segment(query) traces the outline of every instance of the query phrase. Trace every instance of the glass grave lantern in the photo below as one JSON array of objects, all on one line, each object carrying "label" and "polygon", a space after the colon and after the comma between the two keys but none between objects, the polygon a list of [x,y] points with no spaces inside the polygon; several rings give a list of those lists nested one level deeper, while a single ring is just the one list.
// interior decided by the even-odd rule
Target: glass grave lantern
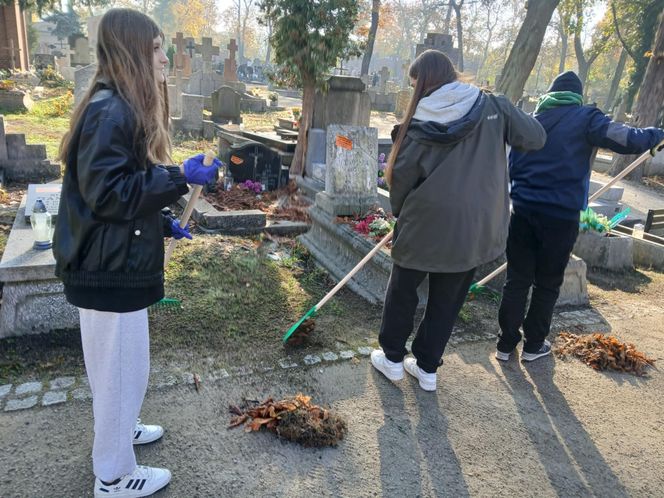
[{"label": "glass grave lantern", "polygon": [[46,207],[42,199],[37,199],[34,206],[30,219],[31,224],[35,241],[33,247],[38,250],[50,249],[52,246],[52,239],[54,228],[53,222],[51,214],[47,211]]}]

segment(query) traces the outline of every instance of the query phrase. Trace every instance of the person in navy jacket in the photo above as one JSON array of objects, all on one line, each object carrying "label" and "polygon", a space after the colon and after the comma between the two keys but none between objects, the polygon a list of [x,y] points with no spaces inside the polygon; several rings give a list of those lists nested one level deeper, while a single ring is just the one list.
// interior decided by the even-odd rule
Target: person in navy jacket
[{"label": "person in navy jacket", "polygon": [[[567,263],[578,234],[580,211],[586,209],[592,164],[598,147],[606,148],[620,154],[640,154],[660,144],[664,138],[664,130],[657,128],[634,128],[612,120],[595,106],[583,105],[583,90],[581,81],[574,72],[568,71],[559,75],[554,81],[547,93],[540,98],[534,116],[547,131],[546,145],[541,150],[524,152],[513,149],[510,155],[509,168],[511,187],[512,212],[507,243],[507,276],[499,312],[500,337],[497,344],[496,359],[507,361],[521,338],[519,329],[523,327],[524,339],[522,361],[532,361],[551,353],[551,345],[547,340],[554,306],[562,284]],[[532,286],[532,297],[526,314],[527,296]]]}]

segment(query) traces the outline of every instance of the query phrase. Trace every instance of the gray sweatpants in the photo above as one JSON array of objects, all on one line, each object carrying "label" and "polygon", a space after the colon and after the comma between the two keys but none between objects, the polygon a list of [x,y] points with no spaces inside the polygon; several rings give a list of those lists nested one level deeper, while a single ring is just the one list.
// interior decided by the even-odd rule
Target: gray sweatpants
[{"label": "gray sweatpants", "polygon": [[132,441],[132,436],[146,391],[149,372],[149,338],[147,309],[125,313],[105,312],[79,308],[82,344],[86,369],[93,397],[94,430],[95,434],[93,448],[93,472],[100,480],[110,482],[134,471],[136,462]]}]

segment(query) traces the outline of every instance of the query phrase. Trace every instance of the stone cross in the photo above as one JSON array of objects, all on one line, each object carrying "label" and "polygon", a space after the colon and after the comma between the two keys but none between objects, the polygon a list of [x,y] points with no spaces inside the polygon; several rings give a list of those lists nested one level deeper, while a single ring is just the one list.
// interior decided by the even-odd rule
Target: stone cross
[{"label": "stone cross", "polygon": [[212,38],[208,37],[203,37],[201,44],[196,46],[197,52],[198,53],[202,54],[203,64],[203,72],[211,72],[212,55],[219,55],[219,46],[212,46]]},{"label": "stone cross", "polygon": [[176,54],[184,54],[185,42],[182,32],[177,32],[176,34],[176,38],[172,38],[172,42],[176,47]]},{"label": "stone cross", "polygon": [[189,52],[189,56],[193,59],[194,53],[196,52],[197,46],[193,38],[187,38],[187,43],[186,47]]},{"label": "stone cross", "polygon": [[235,53],[238,48],[235,39],[231,39],[229,44],[226,46],[229,51],[229,58],[225,59],[224,68],[224,72],[223,77],[224,81],[231,82],[237,81],[237,66],[235,58]]},{"label": "stone cross", "polygon": [[385,66],[383,66],[379,73],[380,77],[380,84],[379,93],[384,94],[388,93],[387,92],[387,84],[390,74],[389,69]]}]

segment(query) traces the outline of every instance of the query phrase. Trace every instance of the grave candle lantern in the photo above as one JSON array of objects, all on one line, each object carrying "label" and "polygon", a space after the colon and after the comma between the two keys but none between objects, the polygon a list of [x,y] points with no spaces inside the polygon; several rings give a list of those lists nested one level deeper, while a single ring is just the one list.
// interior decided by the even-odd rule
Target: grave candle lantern
[{"label": "grave candle lantern", "polygon": [[33,246],[35,249],[42,250],[48,249],[52,247],[52,239],[54,228],[51,214],[47,210],[45,205],[41,198],[36,200],[31,217],[30,218],[31,224],[35,241]]}]

